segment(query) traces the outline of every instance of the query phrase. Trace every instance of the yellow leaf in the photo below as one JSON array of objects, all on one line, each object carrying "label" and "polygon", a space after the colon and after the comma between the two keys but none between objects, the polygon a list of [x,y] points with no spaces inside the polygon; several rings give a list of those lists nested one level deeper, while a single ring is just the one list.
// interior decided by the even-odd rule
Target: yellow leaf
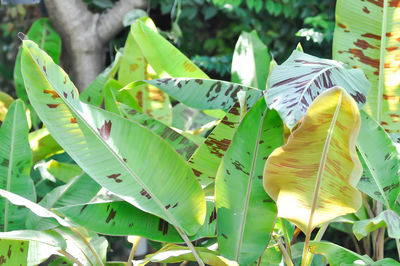
[{"label": "yellow leaf", "polygon": [[304,232],[311,230],[319,225],[344,214],[356,212],[361,207],[361,193],[355,188],[362,174],[362,167],[356,152],[355,145],[360,126],[360,115],[356,103],[342,88],[337,87],[326,91],[316,98],[309,108],[301,125],[290,136],[287,144],[275,150],[267,160],[264,171],[264,187],[266,191],[277,203],[278,211],[278,216],[290,220]]}]

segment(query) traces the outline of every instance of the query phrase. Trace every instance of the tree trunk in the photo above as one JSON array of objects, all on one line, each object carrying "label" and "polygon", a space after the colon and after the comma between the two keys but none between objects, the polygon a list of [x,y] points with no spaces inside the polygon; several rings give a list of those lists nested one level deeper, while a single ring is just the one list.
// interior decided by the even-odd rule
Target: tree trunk
[{"label": "tree trunk", "polygon": [[90,12],[82,0],[44,0],[49,16],[54,26],[62,38],[62,43],[63,47],[61,61],[64,67],[80,91],[84,90],[105,67],[105,50],[107,42],[111,39],[123,28],[122,21],[125,14],[133,8],[143,8],[145,5],[145,0],[121,0],[116,3],[113,8],[109,9],[106,13],[101,15]]}]

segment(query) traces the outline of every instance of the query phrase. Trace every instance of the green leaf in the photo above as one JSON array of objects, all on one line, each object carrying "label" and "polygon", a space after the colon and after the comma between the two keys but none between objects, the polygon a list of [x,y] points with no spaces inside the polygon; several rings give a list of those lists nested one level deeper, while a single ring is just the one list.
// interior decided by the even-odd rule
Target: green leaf
[{"label": "green leaf", "polygon": [[[189,249],[185,247],[172,244],[168,244],[155,253],[147,255],[146,258],[140,261],[134,261],[134,265],[140,266],[145,265],[150,262],[169,263],[176,263],[188,260],[191,261],[196,261],[193,255]],[[237,263],[229,260],[221,256],[218,256],[218,253],[210,250],[206,248],[197,247],[196,249],[198,252],[200,257],[206,264],[216,266],[234,266],[238,265]]]},{"label": "green leaf", "polygon": [[268,77],[269,71],[270,58],[267,46],[260,40],[255,30],[250,33],[242,32],[236,44],[232,62],[232,82],[239,83],[248,86],[254,87],[262,90],[266,90],[266,82]]},{"label": "green leaf", "polygon": [[295,126],[298,121],[303,117],[309,106],[317,96],[326,90],[338,86],[343,87],[354,99],[360,108],[366,103],[366,95],[370,87],[369,83],[362,71],[358,69],[347,69],[337,61],[322,59],[295,50],[289,58],[281,65],[276,66],[273,70],[268,80],[268,84],[267,103],[269,108],[276,109],[279,113],[286,125],[291,129]]},{"label": "green leaf", "polygon": [[364,167],[364,173],[357,187],[362,191],[371,197],[385,204],[386,208],[396,211],[400,211],[400,207],[396,200],[399,194],[400,190],[399,182],[400,178],[400,174],[399,170],[400,164],[400,159],[396,149],[390,137],[378,123],[364,111],[361,111],[361,115],[362,121],[359,136],[357,142],[357,146],[360,155],[359,157]]},{"label": "green leaf", "polygon": [[[61,39],[60,37],[53,27],[51,22],[49,18],[38,18],[32,25],[30,29],[27,34],[27,38],[38,44],[40,48],[47,52],[52,59],[58,64],[61,52]],[[23,79],[21,71],[21,52],[18,52],[15,64],[14,71],[14,79],[17,96],[27,104],[28,97],[26,93]]]},{"label": "green leaf", "polygon": [[356,221],[353,226],[353,231],[358,240],[362,239],[364,237],[368,236],[369,233],[374,231],[382,227],[388,227],[388,233],[389,237],[394,238],[400,239],[400,230],[399,232],[400,224],[400,217],[394,211],[386,210],[382,212],[376,217],[371,219],[366,220]]},{"label": "green leaf", "polygon": [[370,266],[374,261],[366,255],[362,256],[354,252],[333,243],[323,241],[317,242],[312,241],[310,244],[310,251],[315,254],[320,254],[324,256],[328,260],[330,265],[344,265],[348,263],[352,265],[356,262],[360,262]]},{"label": "green leaf", "polygon": [[169,76],[176,77],[198,78],[207,79],[208,77],[202,70],[195,65],[184,55],[150,26],[149,18],[139,18],[133,25],[132,23],[131,31],[136,42],[139,46],[144,56],[149,63],[158,75],[168,74]]},{"label": "green leaf", "polygon": [[215,187],[215,198],[217,210],[217,226],[219,249],[224,257],[237,261],[242,265],[249,264],[261,256],[267,246],[275,223],[277,210],[274,201],[264,192],[262,180],[265,162],[272,151],[283,144],[283,125],[276,111],[267,109],[263,97],[249,111],[242,121],[237,130],[218,170]]},{"label": "green leaf", "polygon": [[189,160],[188,163],[192,168],[198,180],[203,187],[211,183],[215,180],[221,161],[231,142],[233,136],[241,120],[239,108],[239,103],[236,103],[229,111],[227,114],[219,123],[195,152]]},{"label": "green leaf", "polygon": [[173,115],[172,126],[181,130],[186,131],[191,131],[194,133],[201,131],[203,127],[210,123],[210,124],[214,124],[215,118],[209,116],[205,114],[200,110],[193,108],[187,106],[181,103],[179,103],[173,107],[172,113]]},{"label": "green leaf", "polygon": [[15,231],[2,233],[0,233],[0,239],[19,240],[31,241],[35,241],[41,243],[62,249],[66,249],[66,243],[62,236],[56,232],[51,230],[44,231],[30,230],[19,230]]},{"label": "green leaf", "polygon": [[[49,210],[66,206],[76,205],[85,203],[89,201],[98,193],[101,188],[97,183],[86,174],[81,174],[83,175],[77,176],[65,185],[59,186],[54,189],[43,198],[38,204]],[[44,219],[35,215],[31,214],[28,217],[26,224],[28,228],[39,230],[44,230],[56,227],[58,224],[51,219]],[[86,193],[82,193],[83,190]]]},{"label": "green leaf", "polygon": [[83,174],[82,170],[78,165],[70,163],[64,163],[53,160],[50,160],[47,164],[47,171],[57,179],[65,183],[67,183],[73,179],[75,177],[79,176]]},{"label": "green leaf", "polygon": [[29,245],[29,242],[18,240],[0,239],[0,263],[3,265],[27,265]]},{"label": "green leaf", "polygon": [[33,154],[33,163],[34,165],[38,162],[59,153],[63,153],[63,150],[59,144],[55,141],[46,128],[43,128],[32,132],[28,134],[29,139],[29,143]]},{"label": "green leaf", "polygon": [[26,207],[30,210],[35,214],[41,217],[50,218],[54,218],[59,224],[67,227],[71,225],[70,224],[52,212],[33,202],[25,198],[11,192],[1,189],[0,190],[0,196],[7,199],[9,201],[13,204],[18,206],[22,206]]},{"label": "green leaf", "polygon": [[[124,235],[138,235],[156,241],[174,243],[183,243],[183,240],[173,226],[164,220],[151,214],[146,213],[123,201],[111,201],[101,202],[102,201],[85,204],[73,205],[56,209],[74,222],[90,230],[101,234],[126,236]],[[191,241],[206,237],[215,237],[216,225],[216,213],[213,202],[207,200],[207,212],[205,222],[202,228],[194,235],[189,237]]]},{"label": "green leaf", "polygon": [[[158,35],[156,27],[151,19],[147,17],[143,17],[131,26],[131,31],[125,43],[121,66],[118,77],[119,82],[124,86],[131,82],[140,80],[155,79],[162,77],[169,76],[156,70],[159,63],[156,59],[158,59],[158,55],[154,58],[152,47],[142,47],[139,42],[146,42],[147,38],[143,36],[138,32],[134,30],[134,26],[140,22],[141,20],[150,32],[156,36],[162,37]],[[138,103],[145,113],[161,121],[167,125],[171,125],[172,119],[171,105],[169,97],[164,92],[153,86],[148,85],[135,88],[130,94]],[[150,41],[149,45],[157,45],[157,43],[151,43]],[[163,47],[159,47],[157,48],[164,49]]]},{"label": "green leaf", "polygon": [[[204,222],[206,205],[203,191],[194,177],[193,173],[186,163],[164,140],[140,125],[111,113],[79,101],[77,90],[64,72],[44,53],[33,43],[29,41],[24,41],[22,58],[23,62],[22,72],[28,88],[28,94],[32,104],[57,142],[63,147],[82,169],[101,185],[130,203],[143,210],[159,216],[181,229],[189,235],[195,234]],[[54,99],[43,93],[44,88],[50,90],[60,97]]]},{"label": "green leaf", "polygon": [[356,67],[362,69],[373,86],[367,97],[367,103],[364,110],[370,115],[390,133],[400,133],[400,81],[398,78],[398,60],[400,53],[398,35],[400,34],[400,30],[397,26],[400,7],[397,1],[370,1],[356,0],[352,1],[338,0],[336,6],[336,24],[333,42],[333,58],[346,63],[351,67]]},{"label": "green leaf", "polygon": [[[0,188],[20,195],[35,202],[36,198],[34,184],[30,176],[30,172],[32,164],[32,155],[28,140],[28,127],[23,100],[16,100],[11,105],[8,111],[4,122],[1,127],[0,132]],[[19,210],[17,206],[12,205],[5,199],[0,199],[0,208],[1,212],[0,227],[0,231],[10,231],[24,228],[25,219],[27,214],[27,210]]]},{"label": "green leaf", "polygon": [[[104,90],[107,82],[114,77],[117,72],[121,62],[121,53],[117,52],[114,60],[111,65],[106,68],[102,73],[98,75],[92,83],[81,93],[79,97],[82,102],[94,105],[98,107],[102,105],[104,97]],[[66,80],[62,81],[66,83]]]},{"label": "green leaf", "polygon": [[185,160],[189,159],[198,147],[196,144],[186,137],[182,135],[160,122],[144,114],[130,108],[125,105],[120,103],[119,105],[121,111],[127,119],[134,121],[150,130],[157,135],[164,139],[167,143],[171,145],[177,153],[181,155]]},{"label": "green leaf", "polygon": [[167,78],[164,79],[140,81],[129,84],[123,89],[130,90],[137,86],[145,84],[151,84],[161,89],[179,101],[190,107],[203,110],[206,109],[219,109],[227,112],[231,109],[237,100],[237,94],[239,91],[243,91],[247,92],[247,103],[250,108],[262,95],[262,91],[255,88],[248,87],[229,82],[217,80],[204,79],[182,78]]}]

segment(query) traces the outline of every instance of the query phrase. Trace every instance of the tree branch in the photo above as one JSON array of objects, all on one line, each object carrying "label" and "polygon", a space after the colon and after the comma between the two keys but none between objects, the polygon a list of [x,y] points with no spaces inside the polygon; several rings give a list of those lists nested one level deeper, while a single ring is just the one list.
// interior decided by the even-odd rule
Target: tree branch
[{"label": "tree branch", "polygon": [[134,8],[141,8],[145,7],[145,0],[120,0],[115,4],[113,8],[109,9],[104,15],[100,16],[97,25],[96,31],[98,36],[103,43],[107,42],[111,39],[123,28],[123,23],[122,25],[124,15],[129,11]]}]

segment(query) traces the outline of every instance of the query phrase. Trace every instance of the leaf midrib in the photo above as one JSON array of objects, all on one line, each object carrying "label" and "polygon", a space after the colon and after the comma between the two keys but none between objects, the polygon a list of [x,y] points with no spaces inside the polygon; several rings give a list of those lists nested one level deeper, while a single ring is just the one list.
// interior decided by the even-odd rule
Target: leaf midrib
[{"label": "leaf midrib", "polygon": [[[18,106],[18,102],[16,102],[14,110],[12,127],[10,147],[10,154],[8,167],[7,182],[7,186],[6,190],[10,192],[11,186],[12,169],[13,161],[14,146],[15,136],[16,118]],[[6,198],[5,201],[5,206],[4,213],[5,211],[4,222],[4,232],[7,232],[8,222],[8,214],[9,202]]]},{"label": "leaf midrib", "polygon": [[239,240],[235,260],[239,262],[240,251],[243,239],[245,225],[247,217],[247,214],[250,196],[254,174],[254,172],[256,161],[258,151],[262,128],[268,109],[266,106],[265,109],[261,121],[260,119],[259,127],[256,140],[254,153],[253,154],[253,158],[251,168],[247,190],[246,197],[244,205],[244,209],[239,234]]},{"label": "leaf midrib", "polygon": [[377,121],[380,125],[382,118],[382,103],[383,99],[384,81],[384,69],[385,59],[384,61],[385,55],[386,41],[387,19],[387,10],[388,4],[387,0],[384,0],[383,3],[382,25],[381,32],[380,56],[379,65],[379,81],[378,85],[377,106]]},{"label": "leaf midrib", "polygon": [[335,111],[328,132],[324,145],[320,162],[318,170],[316,183],[314,188],[312,204],[307,229],[307,235],[311,233],[312,229],[312,225],[314,218],[315,213],[322,181],[322,179],[325,168],[330,145],[333,135],[334,128],[335,128],[338,117],[342,104],[343,96],[343,92],[341,91]]}]

